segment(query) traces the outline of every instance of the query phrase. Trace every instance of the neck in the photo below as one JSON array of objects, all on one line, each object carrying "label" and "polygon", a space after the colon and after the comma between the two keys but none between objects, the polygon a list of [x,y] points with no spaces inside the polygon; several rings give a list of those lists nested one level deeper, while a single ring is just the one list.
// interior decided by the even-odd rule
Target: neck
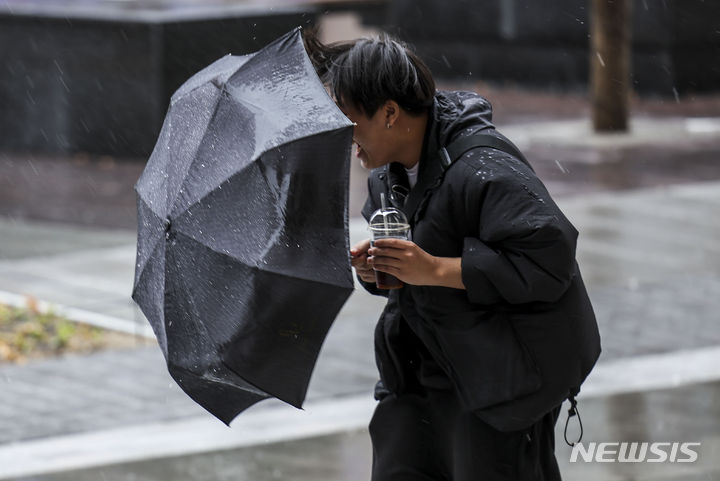
[{"label": "neck", "polygon": [[417,116],[403,115],[397,122],[395,127],[399,129],[401,137],[396,161],[400,163],[406,168],[410,169],[418,163],[421,156],[428,119],[428,113]]}]

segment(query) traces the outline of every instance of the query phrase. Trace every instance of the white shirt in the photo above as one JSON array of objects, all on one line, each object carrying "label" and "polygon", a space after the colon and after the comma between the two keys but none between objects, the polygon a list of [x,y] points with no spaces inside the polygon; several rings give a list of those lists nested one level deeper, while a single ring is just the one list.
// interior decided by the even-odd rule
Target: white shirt
[{"label": "white shirt", "polygon": [[416,185],[418,177],[419,167],[419,162],[417,162],[413,167],[409,169],[405,168],[405,169],[408,179],[410,189],[411,189]]}]

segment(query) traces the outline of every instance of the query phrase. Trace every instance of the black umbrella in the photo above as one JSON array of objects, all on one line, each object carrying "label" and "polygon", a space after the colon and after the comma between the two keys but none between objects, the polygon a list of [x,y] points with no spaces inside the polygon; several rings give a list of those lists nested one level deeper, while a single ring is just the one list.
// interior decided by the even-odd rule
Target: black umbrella
[{"label": "black umbrella", "polygon": [[302,404],[319,350],[330,326],[354,287],[348,255],[347,202],[352,125],[328,96],[305,51],[298,28],[259,51],[243,57],[225,56],[192,77],[174,94],[156,146],[136,186],[138,211],[138,246],[133,297],[153,327],[173,378],[189,396],[225,423],[257,401],[273,396],[299,408]]}]

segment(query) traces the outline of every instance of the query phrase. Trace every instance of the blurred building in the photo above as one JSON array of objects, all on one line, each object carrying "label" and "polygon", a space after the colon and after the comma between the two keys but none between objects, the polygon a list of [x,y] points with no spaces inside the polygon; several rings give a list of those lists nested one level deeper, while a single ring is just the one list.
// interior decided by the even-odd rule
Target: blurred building
[{"label": "blurred building", "polygon": [[[549,87],[557,89],[584,89],[588,82],[590,1],[559,0],[389,0],[381,16],[369,17],[364,20],[392,31],[413,44],[430,65],[437,76],[456,79],[501,81],[536,87]],[[708,0],[633,0],[632,65],[634,88],[637,93],[670,96],[692,92],[717,91],[720,87],[720,2]]]},{"label": "blurred building", "polygon": [[[111,0],[3,0],[0,9],[0,151],[62,153],[83,152],[147,158],[155,142],[172,92],[197,70],[224,55],[250,53],[297,25],[307,26],[319,23],[327,12],[354,12],[358,28],[335,27],[327,38],[349,37],[375,28],[390,31],[413,44],[439,78],[472,82],[479,80],[561,90],[583,90],[587,84],[589,65],[589,2],[568,0]],[[717,90],[720,85],[720,2],[708,0],[633,0],[633,80],[636,93],[671,97],[688,93]]]},{"label": "blurred building", "polygon": [[153,1],[57,0],[5,0],[0,6],[0,151],[59,153],[83,152],[133,157],[147,157],[153,148],[173,92],[195,72],[226,54],[244,54],[255,51],[295,27],[315,24],[318,9],[299,5],[268,7],[248,2]]}]

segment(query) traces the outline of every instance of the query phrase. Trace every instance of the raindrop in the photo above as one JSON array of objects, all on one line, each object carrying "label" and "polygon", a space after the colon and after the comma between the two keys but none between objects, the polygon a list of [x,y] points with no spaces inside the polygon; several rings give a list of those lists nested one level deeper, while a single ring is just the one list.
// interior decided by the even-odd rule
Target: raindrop
[{"label": "raindrop", "polygon": [[30,159],[27,159],[27,163],[29,164],[33,171],[34,171],[35,175],[39,175],[39,173],[38,171]]},{"label": "raindrop", "polygon": [[556,158],[555,162],[558,167],[561,171],[562,173],[567,174],[569,173],[569,169],[568,171]]},{"label": "raindrop", "polygon": [[672,90],[674,95],[674,96],[677,103],[680,103],[680,97],[678,92],[676,88],[674,86]]},{"label": "raindrop", "polygon": [[61,77],[59,77],[59,80],[62,84],[68,93],[70,90],[68,86],[65,82],[63,78]]},{"label": "raindrop", "polygon": [[450,63],[445,55],[442,55],[441,57],[445,64],[448,68],[452,68]]},{"label": "raindrop", "polygon": [[597,57],[600,63],[603,68],[605,67],[605,65],[604,61],[599,52],[596,52]]}]

